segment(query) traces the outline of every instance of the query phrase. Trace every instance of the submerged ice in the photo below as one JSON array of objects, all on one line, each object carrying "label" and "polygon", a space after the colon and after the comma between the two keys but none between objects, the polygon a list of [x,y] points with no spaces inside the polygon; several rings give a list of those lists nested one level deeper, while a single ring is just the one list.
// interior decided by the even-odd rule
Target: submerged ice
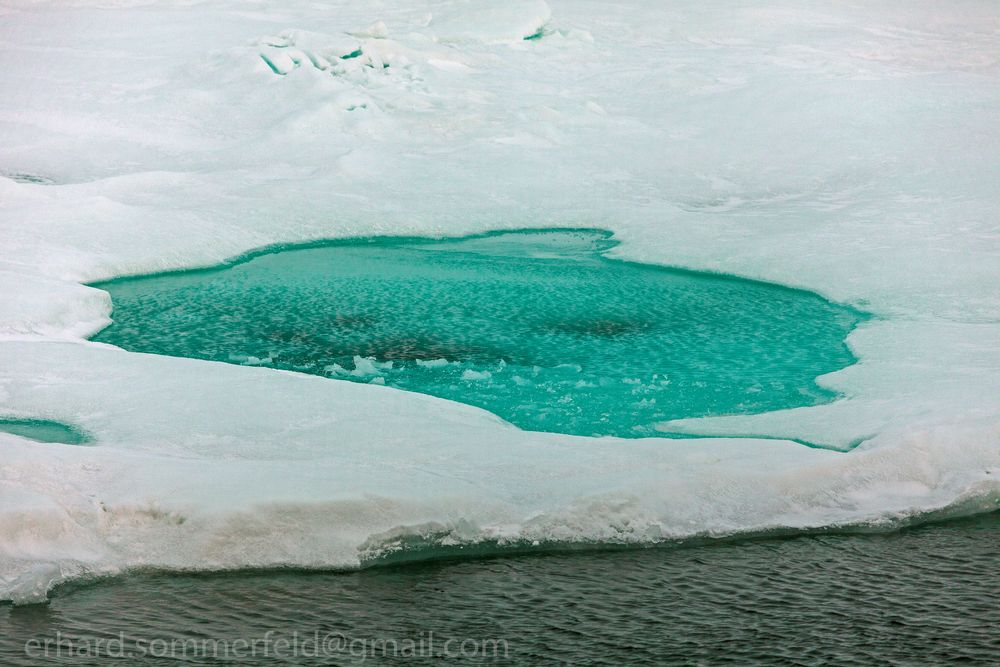
[{"label": "submerged ice", "polygon": [[814,379],[854,361],[843,340],[860,318],[856,310],[826,302],[817,295],[768,284],[607,259],[603,253],[615,244],[606,233],[582,230],[517,232],[439,241],[393,238],[364,240],[262,254],[222,269],[124,279],[98,285],[113,296],[113,324],[94,338],[129,350],[277,367],[418,391],[482,407],[525,429],[588,435],[642,436],[656,434],[656,423],[685,417],[756,412],[812,405],[832,399],[833,393],[816,385]]}]

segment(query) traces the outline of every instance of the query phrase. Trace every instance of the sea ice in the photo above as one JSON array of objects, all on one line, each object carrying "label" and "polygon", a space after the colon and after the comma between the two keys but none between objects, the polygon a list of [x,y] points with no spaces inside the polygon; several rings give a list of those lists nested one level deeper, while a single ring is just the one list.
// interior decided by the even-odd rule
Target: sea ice
[{"label": "sea ice", "polygon": [[[57,446],[0,432],[0,599],[37,600],[61,580],[134,568],[357,567],[411,535],[437,543],[642,543],[679,537],[863,522],[885,524],[929,512],[995,509],[1000,492],[1000,123],[1000,21],[993,5],[969,0],[855,5],[789,1],[688,3],[492,2],[286,2],[252,9],[234,0],[178,6],[158,0],[1,1],[0,91],[0,417],[50,420],[78,426],[94,437],[91,447]],[[818,380],[844,398],[822,407],[662,424],[663,432],[715,437],[621,441],[523,432],[486,412],[413,393],[269,369],[135,354],[83,341],[109,321],[108,295],[81,284],[122,275],[211,266],[263,246],[348,236],[462,234],[527,227],[606,228],[615,233],[619,258],[738,275],[806,288],[876,314],[847,340],[859,363]],[[808,449],[791,439],[858,446],[848,453]]]}]

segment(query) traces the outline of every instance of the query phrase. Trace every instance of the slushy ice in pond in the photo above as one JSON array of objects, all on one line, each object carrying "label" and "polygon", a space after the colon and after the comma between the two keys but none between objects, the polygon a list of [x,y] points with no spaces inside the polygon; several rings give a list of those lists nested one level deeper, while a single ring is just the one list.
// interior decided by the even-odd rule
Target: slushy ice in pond
[{"label": "slushy ice in pond", "polygon": [[95,338],[130,350],[297,370],[349,381],[385,384],[483,407],[525,429],[592,435],[641,436],[655,434],[655,423],[674,418],[764,411],[810,405],[833,399],[814,379],[854,362],[843,340],[862,315],[807,292],[746,280],[692,273],[610,259],[603,253],[615,244],[606,232],[581,230],[514,232],[446,240],[383,238],[336,242],[264,253],[222,268],[116,280],[98,285],[112,294],[114,323]]},{"label": "slushy ice in pond", "polygon": [[84,433],[72,427],[62,423],[49,420],[31,419],[0,419],[0,432],[6,432],[39,442],[78,445],[89,443],[89,437]]}]

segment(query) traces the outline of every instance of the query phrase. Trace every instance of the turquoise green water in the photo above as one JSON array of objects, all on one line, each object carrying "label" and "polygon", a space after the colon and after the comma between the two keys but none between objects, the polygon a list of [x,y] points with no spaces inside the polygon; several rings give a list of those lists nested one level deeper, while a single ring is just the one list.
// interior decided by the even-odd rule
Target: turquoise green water
[{"label": "turquoise green water", "polygon": [[604,253],[616,244],[605,231],[578,230],[517,232],[444,240],[393,238],[354,240],[260,254],[218,269],[121,279],[96,285],[112,294],[114,323],[94,339],[135,351],[289,369],[350,381],[383,384],[480,406],[523,428],[586,435],[644,436],[656,434],[656,423],[675,418],[765,411],[824,403],[836,397],[816,384],[815,377],[854,363],[844,339],[862,317],[858,311],[829,302],[812,293],[752,281],[680,271],[610,259]]},{"label": "turquoise green water", "polygon": [[72,427],[62,423],[48,420],[24,419],[0,419],[0,432],[6,432],[40,442],[79,445],[89,443],[89,437],[82,432]]}]

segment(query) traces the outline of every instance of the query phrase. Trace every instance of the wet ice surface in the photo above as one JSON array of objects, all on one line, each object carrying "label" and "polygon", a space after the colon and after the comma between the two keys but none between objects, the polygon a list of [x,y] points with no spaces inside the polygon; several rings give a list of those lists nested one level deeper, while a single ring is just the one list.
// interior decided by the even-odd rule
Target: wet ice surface
[{"label": "wet ice surface", "polygon": [[616,244],[606,234],[594,231],[535,231],[432,242],[415,239],[373,239],[265,254],[225,269],[120,280],[98,285],[112,294],[114,324],[93,338],[129,350],[297,370],[346,380],[390,385],[484,407],[522,428],[585,435],[641,436],[655,434],[654,424],[668,419],[791,408],[832,400],[834,393],[816,386],[815,378],[854,362],[843,340],[861,317],[857,311],[825,301],[814,294],[750,281],[685,272],[607,259],[602,253]]}]

